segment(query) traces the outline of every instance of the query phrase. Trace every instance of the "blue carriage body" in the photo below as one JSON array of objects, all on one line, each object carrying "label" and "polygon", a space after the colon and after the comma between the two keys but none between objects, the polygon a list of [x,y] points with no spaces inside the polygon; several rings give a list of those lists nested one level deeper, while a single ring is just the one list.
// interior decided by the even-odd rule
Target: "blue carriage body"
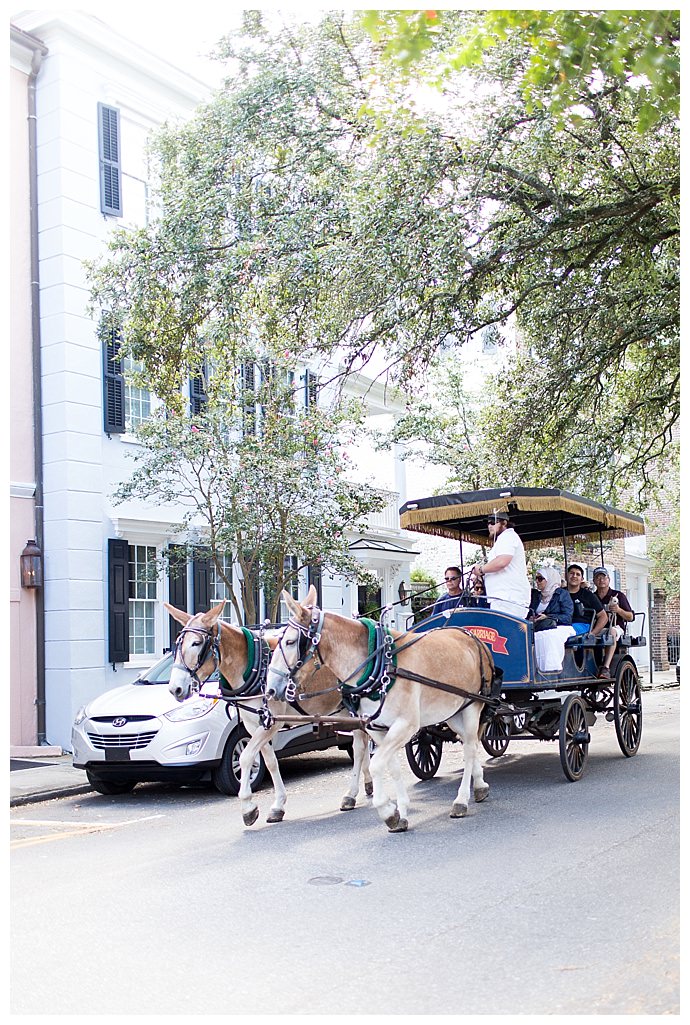
[{"label": "blue carriage body", "polygon": [[[483,641],[492,652],[496,666],[503,674],[503,688],[506,692],[529,689],[533,690],[570,689],[594,685],[603,658],[604,646],[602,639],[580,634],[566,643],[562,670],[558,672],[540,672],[536,663],[532,622],[487,607],[463,606],[448,615],[431,616],[414,627],[414,633],[441,628],[462,628]],[[644,644],[644,638],[624,638],[619,643],[612,667],[614,672],[622,657],[630,658],[629,649],[633,641]]]}]

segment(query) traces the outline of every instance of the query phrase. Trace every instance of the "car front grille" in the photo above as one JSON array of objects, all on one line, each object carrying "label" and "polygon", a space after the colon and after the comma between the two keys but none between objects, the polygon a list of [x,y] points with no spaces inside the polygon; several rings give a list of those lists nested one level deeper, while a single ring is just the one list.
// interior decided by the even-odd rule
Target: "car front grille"
[{"label": "car front grille", "polygon": [[156,736],[158,731],[151,731],[131,734],[104,735],[92,733],[87,733],[88,738],[93,747],[99,750],[114,749],[125,749],[130,750],[146,748]]}]

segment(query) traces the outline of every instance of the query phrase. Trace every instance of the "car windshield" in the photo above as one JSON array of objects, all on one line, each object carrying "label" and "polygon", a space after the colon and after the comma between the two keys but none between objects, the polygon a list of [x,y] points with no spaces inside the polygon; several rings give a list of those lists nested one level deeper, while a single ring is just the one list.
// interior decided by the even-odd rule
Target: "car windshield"
[{"label": "car windshield", "polygon": [[[168,653],[165,657],[148,669],[143,672],[134,682],[135,685],[141,685],[168,684],[170,680],[171,670],[173,662],[173,653]],[[210,681],[217,681],[219,677],[216,671],[209,678]]]}]

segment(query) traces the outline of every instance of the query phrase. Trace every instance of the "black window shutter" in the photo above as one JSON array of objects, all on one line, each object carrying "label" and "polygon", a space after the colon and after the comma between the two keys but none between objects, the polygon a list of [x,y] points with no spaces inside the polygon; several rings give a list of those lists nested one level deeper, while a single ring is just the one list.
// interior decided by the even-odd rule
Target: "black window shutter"
[{"label": "black window shutter", "polygon": [[[169,568],[169,603],[181,611],[187,611],[187,578],[186,563],[179,559],[179,555],[186,550],[183,545],[170,545],[171,562]],[[170,648],[174,647],[178,634],[182,630],[182,626],[170,616]]]},{"label": "black window shutter", "polygon": [[118,216],[122,216],[120,138],[120,114],[119,109],[98,103],[100,187],[101,213]]},{"label": "black window shutter", "polygon": [[112,663],[121,663],[129,660],[129,545],[126,540],[116,539],[108,539],[108,576],[109,596],[108,619],[109,624],[108,637],[108,661]]},{"label": "black window shutter", "polygon": [[125,383],[122,371],[122,359],[120,354],[121,336],[119,328],[111,327],[106,332],[103,343],[104,414],[104,430],[110,434],[125,432]]},{"label": "black window shutter", "polygon": [[193,608],[194,614],[201,612],[207,612],[210,608],[210,582],[209,578],[210,560],[206,559],[195,558],[193,561]]},{"label": "black window shutter", "polygon": [[241,365],[240,371],[241,403],[243,407],[243,432],[244,436],[256,434],[256,383],[255,366],[253,362],[246,362]]},{"label": "black window shutter", "polygon": [[316,590],[317,594],[316,604],[320,607],[322,606],[322,571],[320,566],[308,566],[308,587],[314,586]]},{"label": "black window shutter", "polygon": [[306,370],[304,379],[305,381],[305,406],[308,406],[317,404],[318,377],[309,370]]},{"label": "black window shutter", "polygon": [[204,368],[202,373],[190,379],[190,407],[192,416],[196,416],[204,412],[204,408],[207,402],[207,395],[205,385],[205,378],[206,366],[204,363]]}]

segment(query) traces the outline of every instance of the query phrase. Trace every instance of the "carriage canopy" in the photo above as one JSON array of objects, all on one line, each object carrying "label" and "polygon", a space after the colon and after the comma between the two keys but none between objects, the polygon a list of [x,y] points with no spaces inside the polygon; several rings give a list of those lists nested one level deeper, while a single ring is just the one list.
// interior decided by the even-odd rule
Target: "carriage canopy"
[{"label": "carriage canopy", "polygon": [[641,517],[559,489],[527,488],[501,488],[439,495],[406,502],[400,509],[400,525],[404,529],[458,539],[482,546],[491,546],[486,518],[495,511],[508,511],[525,548],[533,548],[563,542],[565,538],[587,541],[645,534],[644,521]]}]

